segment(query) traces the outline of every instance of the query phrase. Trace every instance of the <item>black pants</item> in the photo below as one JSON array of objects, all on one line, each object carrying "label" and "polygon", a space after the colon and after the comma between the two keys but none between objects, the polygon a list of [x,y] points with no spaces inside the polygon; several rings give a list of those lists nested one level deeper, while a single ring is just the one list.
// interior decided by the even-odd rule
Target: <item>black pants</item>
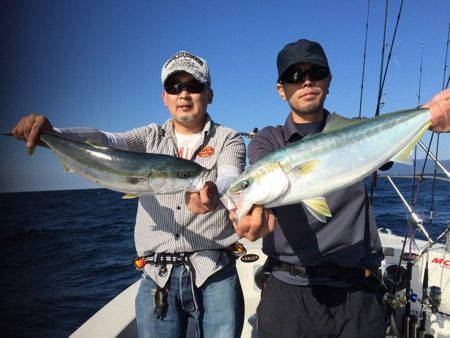
[{"label": "black pants", "polygon": [[299,337],[346,337],[353,338],[362,337],[366,338],[373,337],[385,337],[384,308],[373,293],[361,287],[342,288],[319,286],[304,287],[288,284],[277,279],[271,275],[262,293],[261,300],[257,310],[258,324],[257,322],[259,336],[265,338],[274,337],[278,338]]}]

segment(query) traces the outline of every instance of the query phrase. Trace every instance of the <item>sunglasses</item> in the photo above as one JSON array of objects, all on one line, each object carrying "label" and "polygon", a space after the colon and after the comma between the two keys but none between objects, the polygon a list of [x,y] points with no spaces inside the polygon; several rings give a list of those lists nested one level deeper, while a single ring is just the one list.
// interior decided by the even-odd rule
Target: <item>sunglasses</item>
[{"label": "sunglasses", "polygon": [[324,67],[318,67],[305,70],[296,69],[286,72],[281,79],[282,82],[289,83],[294,83],[298,84],[303,82],[307,76],[312,81],[317,81],[325,79],[330,73],[329,69]]},{"label": "sunglasses", "polygon": [[164,84],[164,88],[167,93],[172,95],[176,94],[180,94],[184,89],[190,93],[201,93],[205,91],[206,85],[200,82],[195,80],[193,80],[186,82],[168,81]]}]

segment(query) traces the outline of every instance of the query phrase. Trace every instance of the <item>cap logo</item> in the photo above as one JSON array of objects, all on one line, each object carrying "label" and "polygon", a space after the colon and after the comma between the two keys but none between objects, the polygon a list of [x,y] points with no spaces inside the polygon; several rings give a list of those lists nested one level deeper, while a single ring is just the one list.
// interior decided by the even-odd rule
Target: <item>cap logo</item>
[{"label": "cap logo", "polygon": [[178,53],[171,58],[165,63],[164,68],[167,68],[170,63],[177,59],[184,57],[190,58],[196,61],[201,67],[204,64],[202,60],[201,60],[197,57],[187,52],[181,52],[179,53]]}]

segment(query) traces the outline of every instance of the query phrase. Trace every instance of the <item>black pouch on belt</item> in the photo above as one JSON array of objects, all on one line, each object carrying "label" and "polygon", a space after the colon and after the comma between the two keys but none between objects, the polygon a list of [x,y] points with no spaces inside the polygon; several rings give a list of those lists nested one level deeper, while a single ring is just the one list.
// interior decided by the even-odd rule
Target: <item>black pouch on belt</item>
[{"label": "black pouch on belt", "polygon": [[275,266],[276,262],[274,259],[269,256],[266,260],[264,264],[256,270],[254,277],[256,285],[262,290],[264,287],[268,279],[272,272],[273,267]]},{"label": "black pouch on belt", "polygon": [[166,309],[167,303],[167,291],[162,288],[158,287],[154,289],[152,289],[153,298],[154,302],[154,312],[156,315],[158,319],[162,316]]}]

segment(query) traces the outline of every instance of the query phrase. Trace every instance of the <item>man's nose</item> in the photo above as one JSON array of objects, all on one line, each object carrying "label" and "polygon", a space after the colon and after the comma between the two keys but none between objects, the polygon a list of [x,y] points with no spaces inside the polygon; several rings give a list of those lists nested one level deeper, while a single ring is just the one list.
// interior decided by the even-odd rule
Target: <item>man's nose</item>
[{"label": "man's nose", "polygon": [[313,83],[310,79],[309,76],[309,74],[306,74],[303,81],[301,86],[304,87],[310,86],[314,84]]},{"label": "man's nose", "polygon": [[182,98],[188,98],[190,97],[190,93],[189,92],[187,89],[183,87],[183,88],[179,95],[181,99]]}]

